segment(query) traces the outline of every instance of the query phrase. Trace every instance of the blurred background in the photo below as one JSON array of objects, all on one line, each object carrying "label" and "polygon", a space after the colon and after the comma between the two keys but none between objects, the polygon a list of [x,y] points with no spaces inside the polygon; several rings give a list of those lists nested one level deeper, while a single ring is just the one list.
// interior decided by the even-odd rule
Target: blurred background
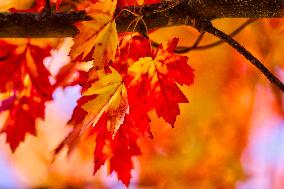
[{"label": "blurred background", "polygon": [[[188,104],[180,104],[181,114],[177,119],[174,130],[153,112],[150,113],[152,131],[154,136],[154,140],[146,139],[138,141],[143,155],[133,159],[135,163],[135,168],[132,173],[133,177],[129,188],[171,188],[218,189],[222,188],[253,189],[284,189],[284,129],[283,94],[269,83],[265,77],[240,55],[227,45],[222,43],[216,46],[195,49],[183,54],[189,57],[189,63],[195,70],[195,83],[189,87],[180,86],[190,101]],[[54,101],[46,103],[46,120],[37,120],[37,137],[27,135],[25,142],[21,144],[13,155],[5,142],[5,134],[0,134],[0,188],[8,189],[43,188],[125,188],[114,175],[107,176],[106,166],[93,177],[93,148],[92,141],[85,141],[70,157],[66,156],[66,149],[53,160],[52,151],[68,133],[70,129],[66,124],[70,117],[80,95],[80,89],[78,86],[55,90]],[[284,81],[284,19],[260,19],[251,22],[234,37],[265,64],[276,75]],[[180,37],[179,46],[191,46],[199,35],[197,31],[189,27],[181,27],[158,29],[150,34],[150,38],[157,43],[164,42],[173,37]],[[58,42],[57,47],[45,61],[54,76],[60,67],[69,61],[68,53],[72,44],[72,39],[63,39]],[[231,33],[245,23],[248,19],[222,19],[214,21],[214,25],[227,33]],[[25,8],[31,6],[32,0],[6,0],[0,2],[0,11],[4,11],[12,7]],[[206,33],[199,45],[204,46],[214,43],[219,40]],[[0,124],[4,119],[0,115]]]}]

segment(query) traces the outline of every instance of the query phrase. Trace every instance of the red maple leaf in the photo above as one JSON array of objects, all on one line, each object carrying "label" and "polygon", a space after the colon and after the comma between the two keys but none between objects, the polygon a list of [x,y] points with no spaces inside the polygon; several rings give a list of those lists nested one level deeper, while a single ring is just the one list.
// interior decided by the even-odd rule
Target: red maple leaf
[{"label": "red maple leaf", "polygon": [[142,154],[137,144],[138,138],[141,137],[141,131],[134,125],[132,120],[129,115],[126,115],[123,123],[114,137],[112,137],[112,133],[108,130],[107,125],[108,120],[106,114],[103,114],[100,120],[94,128],[94,132],[96,133],[96,145],[94,153],[94,164],[95,162],[94,171],[94,175],[98,171],[101,166],[104,165],[107,159],[110,159],[110,173],[114,171],[117,173],[118,177],[124,185],[128,186],[130,181],[131,175],[131,171],[133,168],[132,157]]},{"label": "red maple leaf", "polygon": [[178,42],[178,38],[174,38],[165,47],[161,46],[154,52],[152,57],[148,57],[142,58],[135,62],[129,69],[133,76],[133,79],[131,80],[128,88],[135,90],[133,100],[138,104],[142,101],[144,105],[144,109],[148,109],[155,108],[158,117],[163,117],[167,123],[170,123],[173,127],[175,122],[176,118],[180,113],[178,103],[187,103],[188,101],[185,96],[179,88],[176,83],[183,85],[183,84],[190,85],[192,84],[194,79],[193,70],[187,63],[188,58],[184,56],[175,55],[173,51],[176,47]]},{"label": "red maple leaf", "polygon": [[7,133],[7,141],[10,145],[12,151],[15,151],[20,142],[24,140],[26,133],[35,134],[35,120],[38,118],[44,118],[45,102],[52,99],[52,94],[54,89],[49,80],[50,73],[45,67],[43,62],[44,58],[50,55],[50,47],[43,48],[33,45],[28,42],[25,47],[20,46],[19,49],[17,46],[7,43],[4,41],[0,41],[0,50],[1,54],[0,65],[0,77],[1,81],[0,88],[0,92],[7,92],[13,94],[11,96],[1,102],[0,112],[5,111],[9,111],[9,117],[7,118],[1,131]]}]

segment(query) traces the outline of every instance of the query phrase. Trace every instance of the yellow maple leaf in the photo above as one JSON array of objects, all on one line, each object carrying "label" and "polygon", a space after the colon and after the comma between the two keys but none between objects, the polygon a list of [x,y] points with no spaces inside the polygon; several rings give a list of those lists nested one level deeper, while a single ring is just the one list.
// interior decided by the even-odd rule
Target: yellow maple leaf
[{"label": "yellow maple leaf", "polygon": [[[95,95],[95,97],[87,102],[81,107],[88,113],[83,121],[83,126],[81,130],[81,133],[85,131],[91,125],[95,126],[104,112],[105,114],[106,112],[108,121],[107,123],[107,127],[111,132],[114,136],[123,122],[125,114],[128,113],[128,108],[127,91],[121,76],[114,68],[110,67],[111,73],[107,73],[103,70],[95,71],[98,78],[83,94],[83,96],[90,96]],[[92,70],[89,74],[93,75]]]},{"label": "yellow maple leaf", "polygon": [[92,17],[93,21],[88,21],[82,22],[79,26],[80,33],[74,38],[74,44],[71,49],[70,56],[73,61],[93,61],[95,67],[99,69],[102,68],[110,62],[108,61],[114,61],[116,52],[118,45],[118,38],[115,21],[114,20],[114,14],[117,2],[117,0],[100,0],[95,3],[86,10],[88,15]]}]

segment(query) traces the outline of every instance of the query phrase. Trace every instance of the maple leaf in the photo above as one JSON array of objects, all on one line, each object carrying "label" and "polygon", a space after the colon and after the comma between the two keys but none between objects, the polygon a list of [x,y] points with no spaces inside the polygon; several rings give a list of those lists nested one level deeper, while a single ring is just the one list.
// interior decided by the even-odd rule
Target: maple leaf
[{"label": "maple leaf", "polygon": [[50,47],[43,48],[33,45],[28,42],[27,45],[18,47],[0,40],[0,46],[2,59],[0,61],[0,78],[2,81],[0,85],[0,92],[3,92],[13,94],[12,96],[6,99],[1,102],[0,112],[5,111],[9,111],[9,116],[7,119],[1,132],[5,132],[7,135],[7,140],[13,152],[22,140],[23,141],[26,133],[35,134],[35,122],[36,118],[44,118],[44,111],[45,107],[44,104],[47,100],[51,100],[54,87],[50,84],[49,77],[50,73],[43,64],[43,59],[49,55]]},{"label": "maple leaf", "polygon": [[110,70],[104,70],[106,69],[99,70],[91,69],[89,72],[89,80],[86,86],[89,86],[84,91],[81,98],[77,101],[77,105],[74,110],[71,120],[70,119],[69,124],[74,124],[75,126],[73,130],[69,134],[59,145],[55,151],[56,155],[66,144],[69,148],[69,154],[73,149],[75,145],[76,145],[81,134],[85,133],[91,125],[95,127],[103,115],[104,115],[108,118],[107,127],[110,133],[114,136],[120,127],[123,122],[125,114],[128,112],[128,107],[127,92],[121,76],[116,70],[110,67]]},{"label": "maple leaf", "polygon": [[137,140],[140,136],[139,132],[135,126],[128,115],[125,116],[125,120],[114,137],[113,138],[111,134],[107,127],[107,123],[108,119],[105,113],[100,120],[95,128],[96,138],[96,145],[94,153],[94,175],[97,171],[103,165],[104,165],[107,159],[110,159],[110,173],[114,171],[117,173],[119,179],[127,186],[129,185],[131,177],[131,171],[133,168],[132,157],[142,154],[137,144]]},{"label": "maple leaf", "polygon": [[123,122],[125,114],[128,112],[128,107],[127,92],[121,76],[116,70],[110,67],[110,73],[107,73],[106,70],[91,70],[90,73],[89,79],[91,83],[90,87],[83,92],[83,97],[91,97],[91,99],[80,107],[88,113],[85,117],[83,121],[83,125],[82,132],[91,125],[95,125],[105,111],[107,113],[108,121],[108,128],[114,136],[120,126]]},{"label": "maple leaf", "polygon": [[35,120],[38,118],[44,118],[44,100],[35,94],[28,96],[20,94],[21,95],[14,94],[14,95],[4,100],[1,104],[0,108],[0,112],[5,111],[9,111],[9,114],[0,133],[6,133],[6,140],[10,147],[13,152],[14,152],[20,143],[25,139],[26,133],[31,133],[29,134],[35,135]]},{"label": "maple leaf", "polygon": [[85,61],[89,61],[93,60],[95,67],[101,69],[105,66],[111,61],[114,61],[116,52],[118,45],[118,38],[115,21],[113,17],[116,6],[116,0],[113,1],[109,0],[102,0],[98,1],[92,5],[86,10],[88,15],[94,19],[91,21],[86,21],[81,23],[78,27],[81,32],[74,38],[74,44],[71,49],[70,55],[72,60],[81,62]]},{"label": "maple leaf", "polygon": [[[176,118],[180,113],[178,103],[184,103],[188,102],[186,97],[179,88],[176,83],[189,85],[193,83],[194,76],[193,74],[193,70],[187,63],[187,57],[183,56],[175,55],[173,51],[177,45],[179,39],[175,38],[173,40],[169,41],[166,47],[160,46],[156,52],[154,53],[153,57],[149,57],[141,58],[137,61],[133,63],[129,70],[134,76],[130,84],[128,85],[138,88],[139,91],[136,102],[140,98],[145,101],[148,98],[148,102],[147,105],[155,108],[158,117],[163,117],[167,123],[170,123],[173,127],[175,122]],[[144,90],[145,86],[149,89]]]}]

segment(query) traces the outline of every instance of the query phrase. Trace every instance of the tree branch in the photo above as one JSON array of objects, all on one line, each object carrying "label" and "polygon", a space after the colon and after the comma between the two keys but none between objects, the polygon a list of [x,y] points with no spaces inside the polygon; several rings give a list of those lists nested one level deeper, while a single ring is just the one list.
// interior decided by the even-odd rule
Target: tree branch
[{"label": "tree branch", "polygon": [[[225,42],[223,40],[219,40],[211,43],[209,44],[203,45],[199,45],[199,44],[203,38],[205,33],[203,32],[201,32],[199,36],[197,38],[192,46],[179,46],[173,51],[176,53],[187,53],[194,50],[204,50],[215,47],[223,43]],[[236,29],[228,35],[231,37],[233,37],[239,33],[247,26],[252,23],[256,21],[258,19],[253,18],[251,19],[249,19],[246,21]],[[152,46],[157,47],[160,45],[160,44],[154,41],[151,41]]]},{"label": "tree branch", "polygon": [[224,41],[236,50],[241,54],[248,60],[260,71],[266,76],[269,81],[277,87],[283,92],[284,92],[284,84],[271,72],[255,57],[247,50],[241,45],[231,37],[216,28],[208,21],[197,20],[195,24],[193,26],[201,32],[207,32],[215,36]]},{"label": "tree branch", "polygon": [[[281,0],[201,0],[180,0],[180,2],[167,1],[164,3],[131,7],[123,7],[131,11],[128,11],[122,11],[122,9],[117,8],[115,15],[118,16],[116,20],[118,32],[124,32],[129,30],[128,24],[136,18],[131,12],[137,12],[143,16],[143,20],[147,25],[148,29],[152,29],[170,26],[187,25],[196,19],[201,19],[210,20],[218,18],[262,18],[283,17],[282,11],[284,6],[284,2]],[[81,12],[59,13],[54,13],[42,19],[41,13],[0,13],[0,38],[31,37],[29,38],[60,37],[71,37],[77,34],[78,30],[72,25],[76,22],[91,19],[82,10]],[[137,26],[136,31],[141,31],[145,30],[143,22],[141,20]]]},{"label": "tree branch", "polygon": [[77,11],[79,12],[59,13],[54,13],[47,16],[43,13],[17,13],[19,12],[11,13],[0,13],[0,38],[55,38],[68,37],[72,37],[79,33],[78,29],[73,25],[76,22],[87,20],[91,20],[91,18],[86,15],[85,11]]},{"label": "tree branch", "polygon": [[[118,8],[116,12],[120,14],[116,20],[118,32],[123,32],[129,30],[128,25],[136,17],[130,12],[139,12],[140,15],[143,15],[143,20],[147,25],[148,29],[153,29],[170,26],[185,25],[189,25],[197,19],[210,20],[220,18],[264,18],[283,17],[284,1],[280,0],[181,0],[180,3],[172,8],[166,8],[170,7],[170,3],[165,3],[132,7],[126,7],[131,11],[123,11],[122,14]],[[144,30],[142,20],[137,26],[136,31]]]}]

